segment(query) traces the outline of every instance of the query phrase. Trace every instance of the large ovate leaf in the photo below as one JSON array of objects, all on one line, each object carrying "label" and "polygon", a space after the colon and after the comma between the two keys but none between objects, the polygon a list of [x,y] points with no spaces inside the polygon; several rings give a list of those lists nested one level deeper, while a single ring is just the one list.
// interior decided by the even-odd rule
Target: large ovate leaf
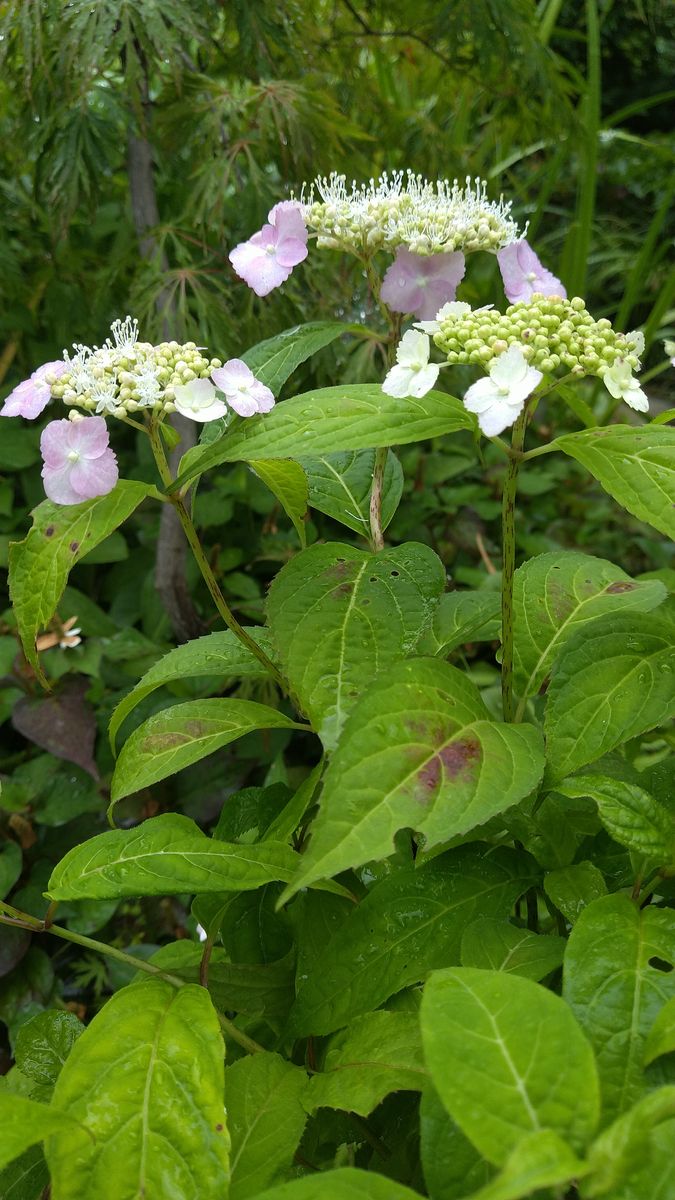
[{"label": "large ovate leaf", "polygon": [[588,1178],[580,1191],[584,1200],[590,1200],[602,1196],[615,1197],[617,1188],[639,1173],[644,1164],[650,1160],[652,1148],[652,1135],[655,1128],[675,1116],[675,1087],[667,1086],[655,1090],[644,1097],[600,1134],[588,1152]]},{"label": "large ovate leaf", "polygon": [[281,460],[261,460],[252,461],[250,465],[255,473],[270,490],[282,506],[294,525],[302,547],[306,546],[306,533],[304,521],[308,505],[308,482],[305,472],[300,464],[289,459]]},{"label": "large ovate leaf", "polygon": [[351,326],[342,322],[324,321],[295,326],[253,346],[243,354],[242,358],[260,382],[264,383],[277,397],[284,384],[296,368],[320,350],[351,330]]},{"label": "large ovate leaf", "polygon": [[420,1106],[420,1153],[424,1178],[429,1195],[434,1200],[462,1200],[476,1189],[489,1182],[496,1170],[481,1154],[453,1120],[432,1085],[428,1083],[422,1094]]},{"label": "large ovate leaf", "polygon": [[566,942],[564,938],[534,933],[505,921],[483,916],[467,927],[462,939],[461,958],[463,966],[500,971],[512,972],[538,982],[562,964]]},{"label": "large ovate leaf", "polygon": [[294,1035],[325,1034],[347,1025],[353,1018],[379,1007],[388,997],[410,984],[424,979],[430,970],[459,963],[462,937],[466,927],[480,915],[505,917],[533,879],[531,859],[503,847],[487,853],[484,845],[450,851],[418,868],[401,868],[373,886],[365,898],[350,913],[331,938],[325,940],[304,978],[300,978],[297,999],[289,1020],[289,1029]]},{"label": "large ovate leaf", "polygon": [[599,1089],[592,1049],[564,1001],[534,982],[512,974],[467,968],[453,968],[433,973],[425,987],[421,1011],[422,1036],[427,1065],[436,1090],[451,1116],[488,1161],[502,1167],[526,1135],[551,1128],[576,1149],[583,1147],[598,1123]]},{"label": "large ovate leaf", "polygon": [[120,829],[100,834],[69,851],[56,866],[49,881],[49,895],[52,900],[101,899],[129,896],[249,890],[275,880],[287,880],[297,868],[300,857],[286,845],[271,841],[255,845],[231,844],[207,837],[190,819],[178,814],[162,814],[128,830]]},{"label": "large ovate leaf", "polygon": [[211,699],[187,701],[157,713],[141,724],[131,735],[120,752],[111,783],[111,801],[113,805],[122,798],[171,775],[254,730],[270,728],[303,728],[282,713],[267,706],[244,700],[215,698]]},{"label": "large ovate leaf", "polygon": [[50,1086],[54,1084],[74,1044],[84,1031],[83,1023],[70,1011],[48,1010],[38,1013],[20,1027],[16,1039],[14,1051],[16,1064],[23,1074],[44,1086]]},{"label": "large ovate leaf", "polygon": [[310,1175],[278,1186],[259,1194],[255,1200],[419,1200],[419,1193],[413,1191],[391,1178],[355,1168],[341,1168]]},{"label": "large ovate leaf", "polygon": [[468,1200],[518,1200],[538,1194],[539,1189],[556,1187],[562,1195],[562,1186],[585,1175],[589,1169],[577,1156],[565,1140],[551,1129],[538,1129],[522,1138],[512,1151],[499,1174],[481,1189],[472,1193]]},{"label": "large ovate leaf", "polygon": [[614,499],[632,514],[671,538],[675,538],[675,429],[659,425],[648,425],[637,429],[631,426],[614,426],[584,430],[557,438],[555,445],[582,464]]},{"label": "large ovate leaf", "polygon": [[560,551],[540,555],[528,561],[516,571],[514,579],[514,677],[517,692],[524,698],[537,693],[550,673],[552,666],[571,633],[597,616],[631,610],[648,612],[666,598],[666,587],[658,580],[635,581],[611,562],[573,551]]},{"label": "large ovate leaf", "polygon": [[543,771],[543,749],[540,731],[529,725],[508,725],[491,720],[477,689],[462,672],[442,661],[422,658],[396,664],[370,687],[353,710],[325,776],[319,811],[313,824],[311,840],[299,876],[285,893],[286,897],[315,879],[331,877],[346,869],[392,854],[396,832],[405,826],[425,835],[427,849],[474,829],[527,796],[538,784]]},{"label": "large ovate leaf", "polygon": [[660,803],[644,789],[633,783],[600,775],[588,774],[573,777],[555,788],[560,794],[573,797],[588,796],[597,803],[600,817],[606,829],[617,842],[661,866],[667,867],[675,863],[675,823],[672,812]]},{"label": "large ovate leaf", "polygon": [[423,634],[418,647],[418,653],[445,656],[458,647],[471,642],[490,641],[499,637],[501,624],[501,599],[499,591],[486,590],[480,591],[453,591],[442,597],[434,613],[430,626]]},{"label": "large ovate leaf", "polygon": [[329,1042],[321,1071],[313,1075],[309,1083],[305,1102],[310,1112],[326,1107],[355,1112],[365,1117],[392,1091],[407,1090],[417,1091],[422,1089],[428,1078],[423,1059],[418,1016],[412,1013],[382,1011],[365,1015],[353,1022],[347,1030],[334,1035]]},{"label": "large ovate leaf", "polygon": [[121,480],[109,494],[71,506],[62,506],[45,500],[33,511],[33,526],[24,540],[9,547],[9,582],[11,599],[25,655],[42,683],[47,685],[39,663],[35,642],[38,633],[46,628],[54,615],[66,585],[70,570],[80,559],[101,542],[127,518],[147,496],[156,491],[152,486],[136,481]]},{"label": "large ovate leaf", "polygon": [[670,911],[648,907],[642,910],[624,894],[614,894],[595,900],[580,915],[571,933],[565,957],[563,993],[594,1048],[601,1082],[603,1120],[605,1124],[622,1114],[638,1100],[646,1089],[643,1068],[645,1041],[660,1009],[675,993],[675,971],[659,969],[665,964],[675,964],[675,925]]},{"label": "large ovate leaf", "polygon": [[[148,670],[128,695],[121,700],[113,711],[109,725],[109,734],[111,745],[114,751],[117,734],[124,720],[142,700],[158,687],[193,676],[214,676],[223,681],[232,678],[249,678],[265,676],[265,669],[262,665],[231,630],[223,630],[189,641],[178,646],[165,655]],[[272,649],[268,631],[261,627],[248,627],[245,632],[269,655]]]},{"label": "large ovate leaf", "polygon": [[419,398],[395,398],[384,393],[378,384],[352,384],[305,393],[277,405],[272,412],[250,418],[211,444],[198,446],[186,453],[181,461],[179,476],[174,486],[182,488],[203,472],[224,462],[251,461],[257,459],[315,457],[330,453],[406,444],[474,427],[474,420],[458,399],[434,390]]},{"label": "large ovate leaf", "polygon": [[[370,539],[370,498],[375,458],[375,450],[362,450],[301,459],[300,463],[306,474],[309,491],[309,503],[311,507],[333,518],[365,538]],[[403,471],[394,453],[390,450],[387,455],[382,485],[381,524],[383,530],[387,528],[398,506],[403,490]]]},{"label": "large ovate leaf", "polygon": [[2,1130],[0,1141],[0,1170],[15,1159],[31,1146],[61,1129],[64,1133],[73,1125],[72,1115],[61,1110],[57,1107],[51,1107],[13,1092],[0,1090],[0,1123]]},{"label": "large ovate leaf", "polygon": [[316,545],[296,556],[277,574],[269,593],[267,605],[268,622],[276,647],[276,656],[300,703],[328,749],[334,749],[346,719],[366,687],[397,660],[410,653],[445,586],[445,571],[439,559],[429,547],[412,543],[375,555],[344,544]]},{"label": "large ovate leaf", "polygon": [[547,696],[545,723],[549,782],[559,780],[631,738],[655,727],[675,712],[675,626],[657,614],[608,614],[581,628],[568,639],[555,666]]},{"label": "large ovate leaf", "polygon": [[308,1117],[302,1101],[307,1085],[307,1076],[303,1070],[274,1053],[265,1052],[242,1058],[226,1069],[225,1078],[229,1130],[231,1137],[231,1176],[229,1200],[246,1200],[250,1197],[257,1197],[262,1189],[272,1182],[277,1173],[290,1165]]},{"label": "large ovate leaf", "polygon": [[173,1200],[198,1200],[227,1194],[229,1139],[225,1122],[223,1045],[218,1019],[205,988],[189,984],[177,990],[163,980],[153,979],[124,988],[107,1001],[75,1045],[57,1081],[53,1101],[85,1128],[64,1130],[49,1137],[45,1149],[54,1195],[63,1200],[84,1200],[95,1195],[99,1200],[119,1200],[123,1197],[171,1196]]},{"label": "large ovate leaf", "polygon": [[591,861],[584,861],[572,865],[550,871],[544,878],[544,891],[570,924],[575,923],[583,909],[595,900],[607,894],[607,886],[601,871]]},{"label": "large ovate leaf", "polygon": [[645,1152],[635,1170],[620,1184],[613,1186],[610,1192],[605,1192],[606,1200],[671,1200],[673,1193],[673,1146],[675,1142],[675,1120],[669,1120],[662,1123],[653,1129]]}]

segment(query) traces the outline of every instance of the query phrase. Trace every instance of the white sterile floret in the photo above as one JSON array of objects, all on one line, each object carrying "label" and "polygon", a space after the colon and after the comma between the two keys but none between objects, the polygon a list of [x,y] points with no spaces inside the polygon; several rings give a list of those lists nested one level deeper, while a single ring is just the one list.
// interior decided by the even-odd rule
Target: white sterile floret
[{"label": "white sterile floret", "polygon": [[542,373],[529,365],[520,346],[513,345],[493,362],[488,376],[470,386],[462,401],[469,412],[477,413],[480,430],[488,437],[495,437],[514,423],[522,411],[526,400],[542,379]]},{"label": "white sterile floret", "polygon": [[398,398],[423,396],[434,386],[439,374],[439,364],[429,363],[430,347],[430,340],[427,334],[409,329],[404,335],[396,350],[397,365],[391,368],[382,385],[382,390],[387,394]]},{"label": "white sterile floret", "polygon": [[174,402],[176,410],[185,417],[198,422],[207,422],[225,416],[228,410],[226,404],[217,397],[216,389],[208,379],[197,378],[184,385],[179,385],[174,387],[175,398]]},{"label": "white sterile floret", "polygon": [[438,311],[434,320],[414,322],[414,328],[430,335],[440,332],[441,326],[441,321],[451,319],[465,315],[471,311],[471,307],[468,303],[460,301],[451,301],[445,303]]},{"label": "white sterile floret", "polygon": [[608,391],[613,398],[622,400],[635,410],[641,412],[647,412],[649,408],[648,398],[641,388],[638,380],[633,376],[630,365],[619,358],[603,375],[603,381]]},{"label": "white sterile floret", "polygon": [[626,333],[625,337],[631,351],[636,355],[639,361],[645,349],[645,338],[644,334],[640,329]]}]

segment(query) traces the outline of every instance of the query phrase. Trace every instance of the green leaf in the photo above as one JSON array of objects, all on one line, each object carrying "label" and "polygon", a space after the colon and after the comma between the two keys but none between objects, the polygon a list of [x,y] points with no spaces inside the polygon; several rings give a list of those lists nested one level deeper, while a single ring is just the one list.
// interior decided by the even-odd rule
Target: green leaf
[{"label": "green leaf", "polygon": [[54,1084],[75,1042],[84,1031],[84,1026],[72,1012],[54,1010],[48,1010],[37,1014],[19,1028],[14,1050],[16,1064],[22,1073],[42,1085],[49,1086]]},{"label": "green leaf", "polygon": [[646,1065],[663,1055],[675,1051],[675,996],[667,1001],[658,1014],[654,1023],[648,1034],[645,1045],[644,1061]]},{"label": "green leaf", "polygon": [[340,1169],[311,1174],[305,1177],[278,1186],[259,1194],[255,1200],[419,1200],[419,1193],[414,1192],[391,1178],[354,1168],[342,1168]]},{"label": "green leaf", "polygon": [[339,322],[327,321],[310,323],[292,327],[273,337],[256,344],[242,355],[243,361],[247,364],[258,380],[270,388],[276,397],[284,384],[297,367],[327,345],[352,329],[351,325]]},{"label": "green leaf", "polygon": [[[300,463],[306,473],[309,490],[309,503],[311,507],[333,518],[365,538],[370,539],[370,497],[375,457],[375,450],[362,450],[344,453],[328,454],[318,458],[300,458]],[[395,513],[401,498],[404,483],[402,467],[391,449],[387,456],[383,480],[381,516],[382,530],[386,529]]]},{"label": "green leaf", "polygon": [[162,814],[128,830],[113,830],[100,834],[69,851],[55,868],[50,878],[48,895],[51,900],[102,899],[130,896],[250,890],[273,880],[287,880],[296,868],[300,857],[286,845],[270,841],[256,845],[229,844],[207,837],[190,819],[178,814]]},{"label": "green leaf", "polygon": [[647,1151],[637,1169],[621,1184],[615,1187],[607,1196],[609,1200],[672,1200],[673,1188],[673,1146],[675,1142],[675,1120],[670,1120],[658,1125],[653,1131],[649,1139]]},{"label": "green leaf", "polygon": [[301,1101],[307,1085],[306,1072],[274,1053],[265,1052],[242,1058],[225,1070],[228,1123],[232,1140],[231,1155],[231,1177],[229,1200],[245,1200],[249,1197],[257,1197],[262,1189],[271,1183],[277,1173],[290,1166],[308,1116]]},{"label": "green leaf", "polygon": [[611,562],[571,550],[540,555],[528,561],[516,571],[514,579],[514,678],[517,691],[523,698],[538,693],[560,652],[572,633],[597,616],[630,610],[646,612],[658,605],[667,595],[666,587],[657,580],[635,581]]},{"label": "green leaf", "polygon": [[251,461],[250,465],[256,474],[275,496],[294,525],[302,547],[306,547],[306,530],[304,520],[308,505],[308,481],[302,466],[290,459],[276,460],[260,460]]},{"label": "green leaf", "polygon": [[491,641],[499,638],[501,623],[501,601],[500,592],[483,590],[479,591],[454,591],[441,597],[430,626],[423,634],[418,647],[418,653],[444,657],[458,647],[471,642]]},{"label": "green leaf", "polygon": [[544,877],[544,889],[551,900],[570,924],[574,924],[583,910],[595,900],[607,894],[607,888],[603,875],[595,865],[587,860],[573,865],[551,871]]},{"label": "green leaf", "polygon": [[[192,676],[215,676],[220,679],[266,677],[266,672],[262,665],[229,629],[210,634],[177,646],[158,661],[144,674],[137,685],[119,703],[113,711],[109,726],[109,736],[113,752],[117,733],[124,720],[143,699],[158,687]],[[261,627],[247,627],[246,632],[269,655],[272,651],[268,630]]]},{"label": "green leaf", "polygon": [[288,841],[300,823],[306,811],[312,804],[316,790],[321,780],[325,765],[323,757],[303,781],[282,811],[272,821],[265,833],[264,840]]},{"label": "green leaf", "polygon": [[480,915],[505,917],[532,880],[531,860],[505,848],[493,849],[488,855],[482,845],[449,851],[419,868],[401,868],[374,885],[318,953],[305,977],[298,980],[298,995],[288,1023],[293,1036],[329,1033],[348,1024],[353,1018],[379,1007],[388,997],[410,984],[422,981],[431,970],[460,962],[461,939],[466,927]]},{"label": "green leaf", "polygon": [[318,815],[313,824],[311,841],[298,877],[284,894],[286,898],[315,879],[331,877],[342,871],[392,854],[395,834],[405,826],[425,835],[427,849],[476,828],[527,796],[538,784],[544,767],[540,731],[529,725],[506,725],[492,720],[476,688],[461,671],[437,659],[419,659],[396,663],[368,689],[353,710],[325,776]]},{"label": "green leaf", "polygon": [[642,1168],[645,1161],[649,1162],[653,1128],[675,1116],[675,1086],[661,1087],[646,1096],[620,1117],[596,1139],[587,1154],[587,1169],[589,1176],[581,1191],[584,1200],[590,1200],[610,1193],[610,1197],[615,1196],[617,1187],[625,1182]]},{"label": "green leaf", "polygon": [[309,1112],[324,1107],[353,1111],[365,1117],[392,1091],[406,1090],[421,1091],[428,1077],[423,1058],[418,1016],[410,1013],[381,1011],[368,1014],[354,1021],[347,1030],[334,1035],[330,1040],[321,1072],[313,1075],[310,1081],[305,1102]]},{"label": "green leaf", "polygon": [[45,1148],[54,1194],[65,1200],[84,1200],[94,1195],[99,1200],[120,1200],[120,1196],[170,1196],[176,1200],[227,1194],[229,1138],[225,1127],[223,1045],[218,1019],[205,988],[189,984],[177,990],[163,980],[153,979],[124,988],[107,1001],[75,1045],[57,1081],[53,1099],[85,1128],[63,1131],[49,1137]]},{"label": "green leaf", "polygon": [[574,777],[557,786],[556,791],[570,797],[589,796],[597,803],[600,817],[603,824],[615,841],[661,866],[670,866],[675,861],[675,823],[672,813],[660,804],[643,788],[623,780],[597,775],[583,775]]},{"label": "green leaf", "polygon": [[0,1172],[0,1194],[4,1200],[42,1200],[48,1194],[49,1178],[47,1167],[41,1147],[36,1145],[22,1154]]},{"label": "green leaf", "polygon": [[488,1182],[494,1176],[494,1168],[485,1160],[452,1119],[432,1086],[428,1084],[423,1091],[420,1107],[420,1150],[424,1178],[429,1195],[435,1200],[462,1200],[474,1189]]},{"label": "green leaf", "polygon": [[533,1195],[538,1189],[558,1187],[587,1174],[588,1166],[580,1161],[567,1142],[551,1129],[539,1129],[526,1135],[515,1147],[505,1163],[503,1170],[490,1182],[478,1191],[472,1193],[468,1200],[519,1200]]},{"label": "green leaf", "polygon": [[671,912],[648,907],[641,911],[626,895],[616,894],[597,899],[582,912],[571,933],[565,957],[563,994],[594,1047],[599,1071],[603,1103],[603,1123],[608,1123],[632,1106],[646,1089],[643,1073],[644,1049],[647,1036],[663,1004],[675,994],[675,972],[659,969],[662,961],[675,964],[675,930]]},{"label": "green leaf", "polygon": [[557,438],[554,445],[582,464],[614,499],[637,518],[646,522],[670,538],[675,538],[675,429],[658,425],[646,425],[637,429],[631,426],[614,425],[606,428],[584,430]]},{"label": "green leaf", "polygon": [[658,615],[633,613],[602,616],[570,636],[555,666],[547,696],[545,724],[549,784],[559,780],[628,740],[655,727],[675,712],[675,643],[672,624]]},{"label": "green leaf", "polygon": [[0,1168],[5,1166],[20,1155],[29,1147],[41,1141],[51,1134],[72,1126],[72,1115],[12,1092],[0,1090],[0,1124],[2,1128],[2,1139],[0,1143]]},{"label": "green leaf", "polygon": [[111,806],[123,798],[175,773],[256,729],[285,728],[304,728],[275,709],[250,701],[217,698],[202,700],[187,701],[154,714],[134,731],[121,749],[111,783]]},{"label": "green leaf", "polygon": [[328,749],[334,749],[346,719],[366,687],[378,673],[385,672],[398,659],[410,653],[445,585],[445,571],[438,557],[427,547],[412,542],[396,549],[372,554],[339,542],[313,546],[295,557],[277,574],[270,589],[267,605],[268,623],[277,648],[277,657],[299,701]]},{"label": "green leaf", "polygon": [[399,399],[387,395],[376,384],[355,384],[309,392],[280,403],[268,414],[252,417],[211,444],[196,447],[187,452],[180,463],[180,474],[173,489],[182,488],[206,470],[221,463],[265,459],[318,457],[330,453],[406,444],[474,427],[474,421],[458,399],[433,390],[420,399]]},{"label": "green leaf", "polygon": [[4,899],[8,894],[21,875],[23,864],[23,858],[21,847],[15,842],[6,839],[0,845],[0,899]]},{"label": "green leaf", "polygon": [[[225,951],[217,946],[212,952],[209,964],[208,989],[217,1008],[240,1013],[262,1016],[274,1026],[287,1016],[294,995],[294,960],[291,954],[275,962],[268,963],[230,962]],[[190,983],[199,983],[204,946],[185,939],[161,947],[150,959],[151,964]],[[139,971],[138,979],[144,978]]]},{"label": "green leaf", "polygon": [[564,1001],[534,982],[512,974],[464,968],[453,968],[433,973],[425,986],[421,1012],[422,1037],[428,1069],[441,1099],[457,1124],[485,1157],[499,1167],[505,1164],[524,1136],[546,1128],[561,1134],[575,1149],[584,1145],[596,1127],[599,1107],[598,1082],[592,1050]]},{"label": "green leaf", "polygon": [[512,972],[537,982],[545,977],[562,964],[566,942],[564,938],[547,935],[539,935],[496,918],[482,917],[467,928],[462,938],[461,959],[463,966]]},{"label": "green leaf", "polygon": [[9,576],[10,594],[25,655],[44,687],[46,682],[39,663],[35,642],[37,634],[46,628],[56,611],[72,567],[122,523],[155,488],[140,482],[121,480],[109,494],[71,506],[64,506],[45,501],[33,511],[33,525],[25,540],[10,545],[9,560]]}]

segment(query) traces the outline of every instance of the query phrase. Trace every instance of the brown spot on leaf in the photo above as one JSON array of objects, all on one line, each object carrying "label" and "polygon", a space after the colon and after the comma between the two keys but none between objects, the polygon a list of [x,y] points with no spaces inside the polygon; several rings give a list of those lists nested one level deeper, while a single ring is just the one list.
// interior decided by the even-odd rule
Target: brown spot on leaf
[{"label": "brown spot on leaf", "polygon": [[332,594],[334,598],[344,595],[350,595],[353,591],[354,583],[344,583],[337,588]]},{"label": "brown spot on leaf", "polygon": [[480,756],[480,743],[476,737],[471,735],[455,740],[444,746],[441,750],[425,763],[418,773],[418,780],[423,790],[423,799],[427,799],[437,788],[443,776],[446,780],[453,780],[462,775],[469,776]]},{"label": "brown spot on leaf", "polygon": [[175,733],[168,733],[149,735],[143,739],[142,748],[143,752],[149,754],[161,752],[175,748],[184,745],[187,739],[185,733],[173,732]]},{"label": "brown spot on leaf", "polygon": [[225,1126],[221,1123],[217,1123],[215,1127],[216,1132],[222,1132]]},{"label": "brown spot on leaf", "polygon": [[195,720],[191,720],[185,723],[185,733],[194,738],[199,738],[204,736],[211,731],[209,725],[203,721]]},{"label": "brown spot on leaf", "polygon": [[55,528],[52,524],[45,529],[45,536],[48,537],[52,537],[55,531]]},{"label": "brown spot on leaf", "polygon": [[632,581],[618,581],[608,586],[605,590],[607,594],[620,594],[634,590],[639,585]]},{"label": "brown spot on leaf", "polygon": [[80,547],[80,543],[76,541],[74,541],[70,543],[70,549],[74,554],[78,551]]}]

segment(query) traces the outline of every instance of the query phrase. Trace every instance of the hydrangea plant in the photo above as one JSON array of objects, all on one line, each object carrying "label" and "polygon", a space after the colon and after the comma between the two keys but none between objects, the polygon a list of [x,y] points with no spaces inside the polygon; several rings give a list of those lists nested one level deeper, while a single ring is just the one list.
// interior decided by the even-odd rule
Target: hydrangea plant
[{"label": "hydrangea plant", "polygon": [[[265,226],[229,255],[234,269],[261,298],[283,283],[314,247],[355,257],[370,283],[389,363],[380,383],[336,385],[274,403],[292,370],[331,340],[354,332],[340,323],[294,328],[224,363],[193,343],[144,344],[132,319],[114,323],[110,340],[40,367],[8,397],[2,415],[37,419],[53,401],[54,417],[41,434],[46,493],[27,538],[10,550],[11,591],[26,659],[41,678],[36,641],[56,610],[72,565],[149,498],[174,506],[225,629],[178,647],[145,674],[111,714],[111,746],[145,696],[181,677],[262,678],[269,683],[267,704],[228,694],[172,704],[141,720],[123,741],[111,780],[110,829],[69,851],[52,872],[44,921],[2,901],[4,926],[72,940],[136,971],[83,1031],[73,1014],[47,1012],[25,1025],[16,1054],[26,1085],[0,1094],[5,1140],[0,1166],[43,1139],[54,1200],[84,1196],[306,1200],[570,1197],[633,1200],[669,1196],[675,1105],[675,924],[672,919],[675,829],[671,784],[639,756],[643,738],[661,739],[667,760],[675,711],[675,618],[659,578],[631,579],[617,564],[572,550],[540,554],[516,565],[518,483],[532,459],[557,452],[571,457],[629,512],[667,538],[675,535],[675,430],[649,414],[638,374],[645,338],[594,318],[541,263],[503,201],[489,201],[486,186],[394,174],[351,189],[337,175],[272,208]],[[469,435],[479,458],[486,437],[502,457],[502,572],[477,590],[449,590],[445,565],[427,544],[385,545],[393,446]],[[301,548],[279,571],[269,590],[265,627],[241,626],[198,539],[189,493],[203,475],[246,463],[271,487],[297,529]],[[131,827],[116,822],[117,803],[256,730],[280,730],[314,744],[314,766],[294,794],[260,789],[253,818],[231,796],[211,837],[185,816],[164,812]],[[192,895],[195,936],[164,947],[148,961],[58,925],[61,903],[168,895]],[[305,541],[304,517],[319,458],[339,473],[368,472],[367,545]],[[496,254],[508,304],[473,308],[455,295],[471,253]],[[157,477],[120,481],[106,421],[130,424],[148,436]],[[167,462],[174,410],[203,426],[202,441],[184,455],[175,478]],[[461,666],[461,648],[480,640],[492,645],[502,695]],[[238,959],[234,931],[251,926],[275,954],[255,963]],[[591,398],[595,381],[630,420],[600,425]],[[476,372],[460,399],[435,385]],[[555,432],[562,405],[585,427]],[[329,514],[353,529],[348,502],[335,500]]]}]

